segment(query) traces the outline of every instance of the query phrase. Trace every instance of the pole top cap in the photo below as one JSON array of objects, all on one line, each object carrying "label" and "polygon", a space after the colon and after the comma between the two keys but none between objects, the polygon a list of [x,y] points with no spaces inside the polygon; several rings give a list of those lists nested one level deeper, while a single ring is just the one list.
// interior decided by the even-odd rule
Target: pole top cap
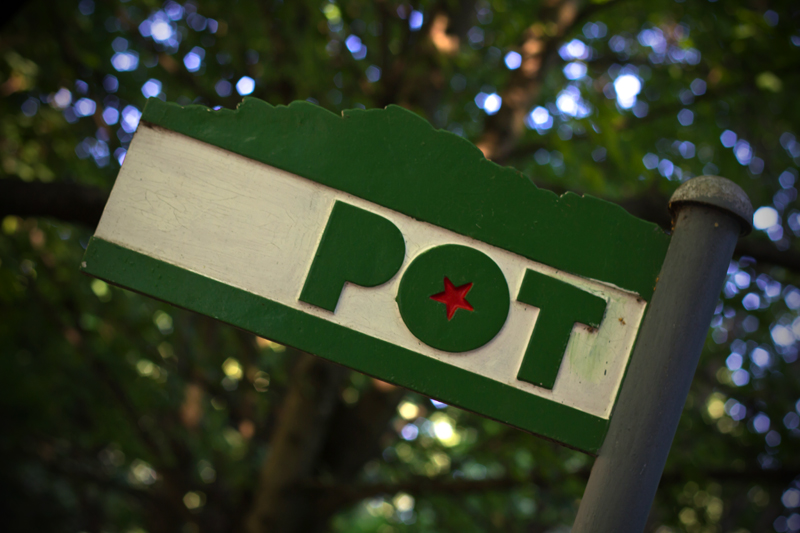
[{"label": "pole top cap", "polygon": [[723,177],[706,175],[693,178],[683,183],[673,194],[669,202],[669,209],[674,218],[680,205],[688,203],[712,206],[724,210],[737,217],[741,224],[741,236],[749,234],[752,229],[753,208],[749,198],[742,188],[733,182]]}]

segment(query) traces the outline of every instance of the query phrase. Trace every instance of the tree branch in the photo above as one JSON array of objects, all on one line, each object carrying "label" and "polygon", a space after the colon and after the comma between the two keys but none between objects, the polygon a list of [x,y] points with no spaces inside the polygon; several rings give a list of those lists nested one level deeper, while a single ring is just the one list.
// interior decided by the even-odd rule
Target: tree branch
[{"label": "tree branch", "polygon": [[261,469],[252,507],[245,521],[245,530],[251,533],[259,533],[263,531],[299,532],[312,531],[306,524],[315,522],[314,512],[305,492],[291,489],[314,473],[325,438],[328,434],[334,407],[338,399],[340,386],[347,371],[343,368],[308,354],[301,354],[295,366],[292,383],[284,398],[271,439],[269,453]]},{"label": "tree branch", "polygon": [[[755,259],[757,263],[767,264],[784,268],[791,271],[800,273],[800,252],[793,250],[780,250],[771,242],[754,233],[744,238],[739,239],[734,254],[735,258],[746,256]],[[664,195],[656,191],[652,191],[641,195],[621,201],[617,203],[632,215],[657,224],[667,231],[671,231],[671,217],[667,209],[669,199]]]},{"label": "tree branch", "polygon": [[10,215],[25,217],[52,217],[64,222],[77,223],[92,228],[96,227],[108,198],[108,193],[101,188],[66,182],[45,183],[41,182],[26,182],[17,178],[0,178],[0,218]]},{"label": "tree branch", "polygon": [[[96,187],[64,182],[47,183],[37,182],[25,182],[16,178],[0,179],[0,218],[10,215],[25,217],[52,217],[68,223],[77,223],[93,229],[97,225],[108,197],[108,193]],[[781,267],[791,271],[800,273],[800,252],[793,250],[780,250],[772,243],[753,235],[739,240],[734,257],[748,256],[760,263]],[[671,220],[667,207],[669,198],[656,191],[650,191],[634,197],[615,202],[634,216],[656,223],[667,231],[671,231]],[[555,192],[560,194],[566,191],[555,188]]]},{"label": "tree branch", "polygon": [[[545,480],[534,474],[523,478],[508,477],[492,479],[453,479],[450,475],[431,478],[423,476],[416,476],[400,482],[364,484],[358,485],[325,483],[316,481],[302,484],[302,488],[317,492],[320,498],[331,498],[336,500],[339,505],[350,505],[364,499],[380,495],[392,495],[403,492],[413,495],[428,495],[432,494],[453,496],[477,492],[513,490],[532,485],[542,485],[551,484],[552,480]],[[697,470],[688,475],[683,472],[670,472],[663,475],[659,487],[671,484],[684,484],[687,480],[700,478],[731,483],[749,484],[756,483],[784,486],[795,480],[800,474],[798,468],[785,468],[769,470],[754,467],[745,470],[723,469]],[[590,473],[590,469],[583,469],[569,476],[586,481]]]},{"label": "tree branch", "polygon": [[[326,467],[337,480],[349,480],[354,478],[366,462],[380,455],[382,448],[379,443],[386,430],[397,411],[397,406],[408,391],[400,387],[394,387],[386,392],[373,386],[363,394],[359,402],[353,408],[341,402],[332,422],[338,430],[329,436],[325,446],[323,457]],[[359,435],[359,439],[353,443],[352,435]]]},{"label": "tree branch", "polygon": [[311,482],[303,484],[301,488],[318,493],[320,501],[328,500],[327,506],[335,507],[340,509],[364,499],[380,495],[392,495],[402,492],[417,496],[433,494],[454,496],[464,494],[500,490],[510,490],[535,483],[535,479],[529,478],[524,479],[508,478],[475,480],[471,479],[460,479],[454,480],[449,476],[434,478],[419,476],[405,481],[394,483],[380,483],[356,485],[350,484],[338,484]]},{"label": "tree branch", "polygon": [[483,135],[476,144],[488,159],[497,160],[506,158],[525,131],[525,117],[539,94],[548,68],[556,59],[559,45],[581,17],[581,10],[585,9],[583,0],[559,0],[547,18],[553,24],[546,27],[544,23],[533,24],[525,33],[520,50],[522,57],[521,67],[512,75],[510,82],[502,93],[503,105],[497,114],[487,118]]}]

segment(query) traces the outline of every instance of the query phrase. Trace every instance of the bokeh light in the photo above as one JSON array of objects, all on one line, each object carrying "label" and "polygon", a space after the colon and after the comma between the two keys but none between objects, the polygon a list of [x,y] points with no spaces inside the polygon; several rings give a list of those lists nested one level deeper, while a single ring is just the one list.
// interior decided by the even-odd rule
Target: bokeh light
[{"label": "bokeh light", "polygon": [[583,60],[588,59],[590,55],[590,49],[580,39],[574,39],[565,44],[559,49],[559,53],[562,58],[566,60],[574,60],[578,59]]},{"label": "bokeh light", "polygon": [[88,98],[80,98],[75,104],[75,112],[77,116],[82,117],[89,116],[94,114],[96,109],[96,103],[92,100]]},{"label": "bokeh light", "polygon": [[162,84],[159,80],[155,79],[150,79],[144,83],[141,90],[143,95],[147,98],[156,97],[161,93],[162,88]]},{"label": "bokeh light", "polygon": [[586,64],[581,62],[576,61],[568,63],[564,68],[563,72],[566,78],[570,80],[578,80],[584,77],[587,72],[587,68]]},{"label": "bokeh light", "polygon": [[242,76],[236,84],[236,90],[238,94],[243,96],[248,95],[254,92],[255,86],[255,80],[248,76]]},{"label": "bokeh light", "polygon": [[138,52],[130,51],[120,52],[114,54],[111,59],[111,62],[114,69],[120,72],[127,72],[135,70],[138,66],[139,60]]},{"label": "bokeh light", "polygon": [[408,20],[409,22],[409,27],[411,31],[418,31],[422,26],[424,22],[424,17],[422,12],[415,10],[413,10],[409,16]]},{"label": "bokeh light", "polygon": [[765,230],[775,225],[780,223],[780,217],[777,211],[773,207],[767,206],[762,206],[755,211],[753,218],[753,225],[755,229]]},{"label": "bokeh light", "polygon": [[510,51],[505,55],[504,62],[508,69],[513,70],[518,69],[521,65],[522,57],[519,53],[514,51]]},{"label": "bokeh light", "polygon": [[224,79],[223,79],[216,82],[215,86],[215,90],[218,95],[222,97],[226,97],[230,95],[232,91],[232,86],[230,82]]},{"label": "bokeh light", "polygon": [[475,97],[474,101],[478,108],[482,109],[489,115],[493,115],[497,113],[502,106],[502,97],[496,93],[489,93],[481,92]]},{"label": "bokeh light", "polygon": [[141,116],[141,112],[136,107],[129,105],[124,108],[121,114],[122,118],[121,125],[124,130],[128,133],[133,133],[137,129]]},{"label": "bokeh light", "polygon": [[183,60],[184,64],[188,71],[192,72],[196,72],[202,67],[202,62],[205,56],[205,50],[199,47],[194,47],[190,52],[185,55]]},{"label": "bokeh light", "polygon": [[617,97],[618,104],[624,109],[629,109],[635,105],[638,94],[641,92],[642,86],[640,79],[635,75],[631,74],[622,74],[615,79],[613,84]]}]

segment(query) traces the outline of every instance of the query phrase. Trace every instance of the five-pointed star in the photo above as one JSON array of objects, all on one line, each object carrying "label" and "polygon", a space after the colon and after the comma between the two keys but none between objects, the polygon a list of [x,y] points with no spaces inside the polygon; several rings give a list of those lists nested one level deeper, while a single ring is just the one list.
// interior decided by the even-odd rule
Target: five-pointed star
[{"label": "five-pointed star", "polygon": [[473,307],[465,298],[472,287],[474,283],[469,283],[456,287],[452,283],[446,276],[444,282],[445,289],[443,292],[430,296],[431,299],[446,305],[447,319],[451,320],[457,309],[464,309],[468,311],[474,311]]}]

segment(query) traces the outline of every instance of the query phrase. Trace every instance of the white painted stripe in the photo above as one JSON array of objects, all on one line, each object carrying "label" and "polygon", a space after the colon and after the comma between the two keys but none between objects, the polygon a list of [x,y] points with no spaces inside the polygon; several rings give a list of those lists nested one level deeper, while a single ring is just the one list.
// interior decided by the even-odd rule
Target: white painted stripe
[{"label": "white painted stripe", "polygon": [[[289,173],[167,130],[139,127],[99,224],[96,236],[163,261],[503,383],[607,419],[610,415],[646,304],[628,291],[561,272],[517,255],[415,219]],[[508,320],[499,334],[483,348],[456,355],[429,347],[413,336],[402,321],[395,300],[400,277],[412,258],[428,248],[449,243],[470,246],[489,255],[499,265],[508,281],[512,302]],[[334,314],[297,300],[331,210],[338,199],[388,218],[400,229],[406,239],[406,258],[400,273],[384,285],[370,289],[347,284]],[[564,360],[552,392],[515,379],[539,310],[515,300],[526,268],[539,271],[603,296],[609,301],[604,321],[597,332],[578,325],[573,331]]]}]

